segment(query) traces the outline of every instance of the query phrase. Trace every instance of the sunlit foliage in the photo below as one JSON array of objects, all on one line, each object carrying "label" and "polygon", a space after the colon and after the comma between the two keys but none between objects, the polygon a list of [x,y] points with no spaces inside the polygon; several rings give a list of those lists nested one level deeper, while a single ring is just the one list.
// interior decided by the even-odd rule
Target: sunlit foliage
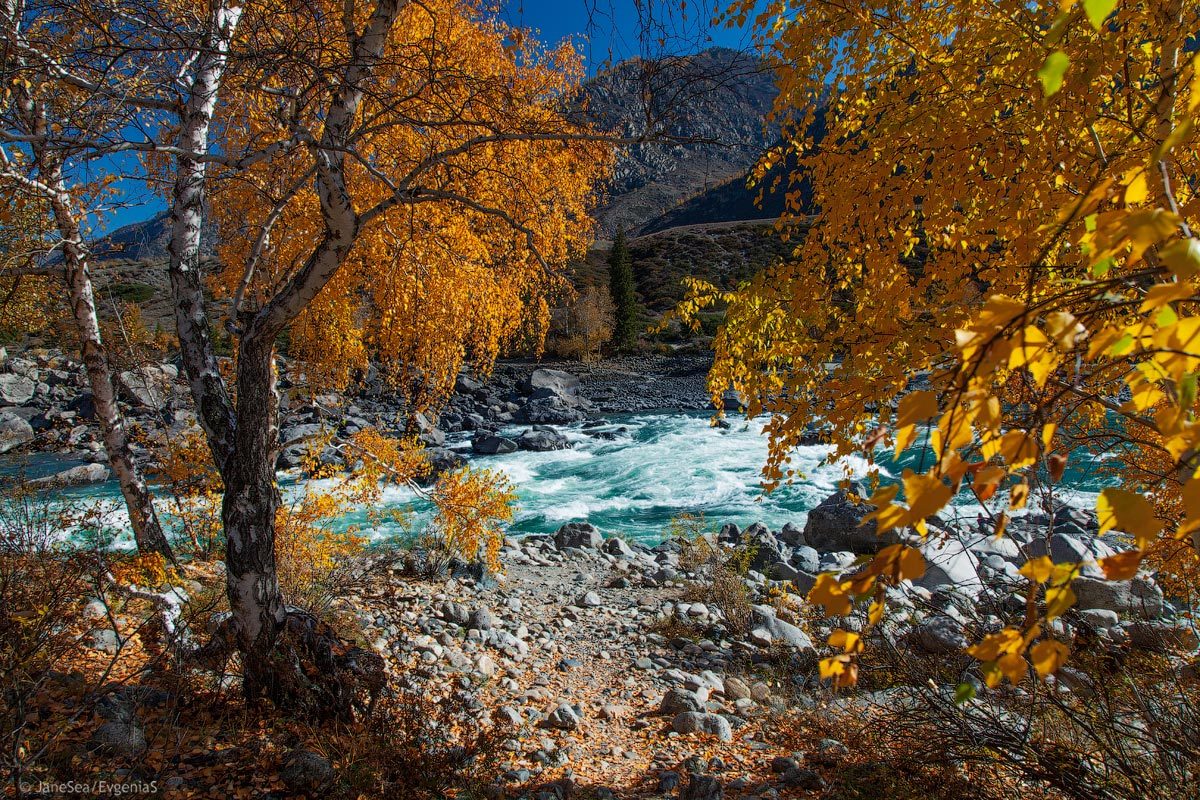
[{"label": "sunlit foliage", "polygon": [[[750,413],[772,414],[766,481],[771,487],[796,476],[787,459],[811,422],[831,423],[837,452],[923,449],[922,467],[877,487],[871,519],[881,533],[903,527],[929,536],[924,520],[944,509],[959,492],[973,491],[1001,536],[1009,513],[1036,497],[1049,504],[1079,445],[1109,453],[1121,486],[1105,490],[1098,505],[1102,531],[1117,529],[1132,536],[1136,549],[1100,564],[1111,579],[1132,577],[1147,558],[1169,569],[1193,569],[1200,518],[1200,428],[1195,419],[1200,320],[1195,280],[1200,268],[1200,243],[1194,237],[1200,157],[1193,133],[1200,94],[1194,43],[1200,8],[1175,0],[1056,2],[936,2],[916,4],[865,1],[776,3],[757,20],[762,44],[778,62],[783,143],[757,166],[759,177],[787,157],[811,183],[818,214],[789,259],[729,293],[696,283],[683,309],[685,316],[719,300],[728,304],[710,384],[715,396],[732,386],[744,395]],[[991,683],[1054,672],[1067,656],[1065,646],[1042,636],[1046,623],[1071,606],[1078,565],[1030,562],[1028,612],[1021,629],[1008,628],[971,647]],[[858,576],[822,575],[811,597],[839,615],[861,599],[882,603],[879,580],[911,577],[919,567],[888,547]],[[844,653],[824,663],[821,672],[843,685],[853,682],[860,635],[838,631],[832,643]],[[785,235],[801,230],[799,185],[792,185],[780,229]],[[929,390],[905,393],[918,374],[928,375]],[[736,3],[730,15],[745,20],[756,4]],[[884,612],[871,605],[872,623]]]},{"label": "sunlit foliage", "polygon": [[[306,362],[311,379],[340,388],[375,355],[390,369],[394,384],[424,406],[446,396],[464,359],[486,372],[504,345],[519,335],[539,342],[549,322],[548,296],[569,289],[560,271],[568,257],[582,255],[590,239],[593,187],[611,163],[610,148],[584,127],[567,122],[562,111],[583,74],[579,57],[569,45],[545,51],[469,3],[441,0],[405,6],[390,35],[388,55],[374,70],[387,92],[370,91],[359,114],[365,125],[347,169],[353,208],[365,217],[347,262],[290,328],[289,351]],[[213,207],[223,233],[222,262],[230,266],[218,279],[218,289],[250,308],[299,271],[323,232],[318,196],[308,179],[318,164],[301,143],[236,174],[238,179],[222,184]],[[307,8],[286,14],[293,39],[308,50],[287,59],[230,76],[230,100],[222,111],[228,150],[252,152],[285,138],[298,117],[311,130],[319,129],[321,88],[308,82],[310,73],[339,59],[340,29],[312,21]],[[280,23],[270,5],[249,9],[241,27],[245,50],[269,52],[278,45]],[[280,117],[279,91],[294,93],[292,117]],[[382,213],[370,213],[392,197],[404,199]],[[244,271],[259,247],[262,255],[251,276]],[[261,243],[254,235],[271,219]],[[330,19],[341,15],[341,4],[333,4]]]}]

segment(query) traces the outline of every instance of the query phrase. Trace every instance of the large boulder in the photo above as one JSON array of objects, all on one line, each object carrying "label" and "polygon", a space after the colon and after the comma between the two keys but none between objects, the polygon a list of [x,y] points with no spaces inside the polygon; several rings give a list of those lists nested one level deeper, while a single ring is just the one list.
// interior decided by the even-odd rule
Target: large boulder
[{"label": "large boulder", "polygon": [[570,442],[564,435],[552,429],[540,426],[524,431],[516,440],[517,447],[522,450],[540,452],[566,449],[570,449]]},{"label": "large boulder", "polygon": [[23,375],[13,374],[2,374],[0,378],[0,404],[18,406],[26,405],[33,397],[36,389],[36,382],[30,378]]},{"label": "large boulder", "polygon": [[534,370],[521,384],[522,391],[536,398],[556,397],[566,399],[573,399],[577,397],[580,384],[579,379],[575,376],[563,371],[552,369],[540,368]]},{"label": "large boulder", "polygon": [[518,447],[517,443],[510,439],[489,433],[481,433],[472,439],[472,448],[475,453],[487,455],[514,453]]},{"label": "large boulder", "polygon": [[56,488],[85,485],[99,483],[108,480],[110,473],[109,468],[103,464],[93,463],[75,466],[52,475],[31,481],[32,484],[43,487],[52,487]]},{"label": "large boulder", "polygon": [[175,381],[178,376],[178,369],[170,363],[144,366],[118,373],[117,382],[119,396],[127,402],[147,409],[161,410],[167,406],[171,398]]},{"label": "large boulder", "polygon": [[1155,619],[1161,616],[1163,611],[1163,593],[1160,587],[1148,578],[1139,576],[1127,581],[1110,581],[1097,578],[1079,577],[1071,585],[1077,599],[1077,607],[1082,610],[1093,609],[1109,610],[1124,615],[1145,619]]},{"label": "large boulder", "polygon": [[526,421],[531,424],[542,425],[564,425],[582,421],[586,416],[571,400],[558,396],[533,398],[524,406],[523,413]]},{"label": "large boulder", "polygon": [[845,489],[839,489],[835,494],[831,495],[810,511],[803,533],[804,539],[808,545],[820,551],[848,551],[860,554],[871,554],[899,541],[898,535],[894,530],[882,536],[876,535],[876,528],[873,522],[863,525],[863,518],[875,508],[864,502],[853,502]]},{"label": "large boulder", "polygon": [[573,522],[563,525],[554,535],[554,542],[559,549],[568,548],[585,548],[596,549],[603,545],[603,537],[599,530],[589,523],[583,522]]},{"label": "large boulder", "polygon": [[802,630],[796,626],[779,619],[773,607],[766,605],[754,605],[752,609],[753,623],[755,630],[765,631],[769,636],[770,642],[779,643],[804,651],[815,652],[814,646],[810,637]]},{"label": "large boulder", "polygon": [[22,418],[8,412],[0,412],[0,454],[8,452],[34,439],[34,431],[29,422]]}]

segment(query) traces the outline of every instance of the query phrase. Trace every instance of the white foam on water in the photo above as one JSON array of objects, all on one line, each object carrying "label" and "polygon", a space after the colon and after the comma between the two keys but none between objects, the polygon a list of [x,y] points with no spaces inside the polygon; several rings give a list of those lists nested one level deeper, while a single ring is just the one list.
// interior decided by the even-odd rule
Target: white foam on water
[{"label": "white foam on water", "polygon": [[[894,480],[903,465],[892,463],[888,453],[879,451],[874,465],[858,454],[830,464],[831,447],[818,445],[796,448],[788,465],[803,476],[767,495],[761,489],[761,469],[767,459],[767,439],[762,433],[764,420],[734,421],[729,429],[713,428],[707,414],[643,414],[609,420],[611,424],[595,429],[568,428],[563,431],[573,445],[571,449],[545,452],[523,452],[471,458],[473,466],[501,471],[516,487],[518,504],[510,530],[515,534],[553,531],[567,521],[590,521],[602,530],[648,541],[659,540],[675,515],[700,512],[711,524],[764,522],[775,531],[788,522],[803,526],[808,511],[830,494],[845,477],[859,478],[876,468],[885,480]],[[386,487],[382,493],[381,509],[411,509],[411,524],[418,529],[432,514],[428,501],[405,487]],[[1075,489],[1061,496],[1074,504],[1093,507],[1100,484],[1088,470],[1074,477]],[[368,531],[366,509],[342,519],[341,525],[359,524],[367,536],[382,538],[410,533],[397,525]],[[114,527],[128,528],[112,485],[93,493],[112,503],[111,518]],[[971,494],[963,492],[955,501],[963,513],[974,517]],[[596,438],[588,433],[620,430],[615,440]],[[294,496],[296,486],[284,486],[284,498]],[[515,435],[522,429],[514,428],[504,433]]]}]

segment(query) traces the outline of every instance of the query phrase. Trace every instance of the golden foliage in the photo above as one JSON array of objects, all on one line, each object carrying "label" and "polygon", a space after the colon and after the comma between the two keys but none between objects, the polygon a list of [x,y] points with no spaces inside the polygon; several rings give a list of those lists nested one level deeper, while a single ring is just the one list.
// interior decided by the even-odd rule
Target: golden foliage
[{"label": "golden foliage", "polygon": [[481,560],[492,570],[500,569],[499,553],[503,540],[503,530],[499,523],[511,521],[517,494],[508,479],[501,473],[488,470],[472,470],[465,467],[442,474],[434,485],[431,497],[436,507],[435,516],[422,537],[422,542],[435,553],[450,557],[460,557],[470,561]]},{"label": "golden foliage", "polygon": [[[354,155],[346,165],[351,205],[363,218],[347,260],[290,328],[289,350],[308,364],[309,378],[326,386],[341,387],[375,355],[388,367],[395,386],[424,407],[448,395],[461,364],[469,359],[484,373],[505,345],[519,336],[540,342],[549,321],[547,297],[569,288],[560,274],[569,257],[583,253],[589,243],[594,186],[611,164],[611,148],[588,129],[568,120],[562,109],[584,75],[579,57],[569,44],[547,50],[509,28],[474,0],[439,0],[404,6],[372,79],[387,92],[369,91],[357,114]],[[236,296],[255,253],[256,231],[268,227],[260,261],[245,287],[243,309],[252,310],[299,272],[325,233],[317,195],[307,177],[316,166],[309,147],[284,147],[222,185],[212,208],[225,235],[220,257],[228,269],[216,278],[218,292]],[[319,25],[309,5],[269,3],[244,10],[239,46],[253,52],[274,52],[284,29],[296,54],[270,67],[272,82],[296,92],[290,118],[280,117],[278,89],[263,90],[256,66],[237,71],[227,80],[229,100],[223,111],[228,152],[252,152],[288,138],[297,118],[307,130],[321,130],[323,90],[308,79],[312,69],[337,63],[346,44],[339,25]],[[341,19],[342,5],[330,3],[318,16]],[[378,215],[367,212],[396,197],[405,198]]]},{"label": "golden foliage", "polygon": [[[1123,487],[1104,491],[1098,510],[1104,527],[1128,531],[1151,559],[1164,550],[1192,564],[1200,526],[1200,424],[1194,419],[1200,348],[1200,309],[1194,279],[1200,271],[1200,245],[1192,234],[1200,203],[1195,191],[1200,161],[1193,134],[1200,95],[1196,58],[1184,41],[1200,24],[1200,8],[1177,0],[1113,3],[936,2],[914,5],[866,1],[775,3],[757,19],[761,43],[778,59],[780,94],[775,110],[785,141],[756,167],[760,179],[787,157],[812,184],[817,218],[801,221],[799,185],[788,187],[788,210],[778,222],[784,236],[807,229],[790,259],[730,293],[696,281],[680,311],[687,319],[716,301],[728,304],[710,384],[715,397],[732,386],[746,398],[749,413],[771,413],[768,487],[796,476],[786,459],[812,421],[832,426],[838,456],[891,439],[896,452],[923,447],[924,467],[877,491],[871,516],[880,532],[906,526],[925,534],[925,521],[969,487],[983,503],[1006,486],[1009,511],[1023,508],[1034,487],[1051,501],[1072,452],[1083,445],[1104,448]],[[1044,607],[1027,615],[1023,630],[1008,629],[975,646],[995,678],[1020,679],[1039,626],[1071,605],[1072,564],[1065,575],[1031,582],[1031,591],[1044,592]],[[822,576],[811,597],[837,615],[866,594],[837,576]],[[874,410],[902,395],[915,373],[926,372],[933,389],[905,396],[893,421]],[[1065,654],[1046,641],[1031,651],[1039,675],[1054,670]],[[845,652],[822,672],[849,684],[855,653]],[[729,13],[745,21],[756,5],[742,0]],[[824,140],[812,140],[818,113],[824,113]],[[881,552],[866,572],[887,573]],[[1131,564],[1114,563],[1112,575],[1128,574]],[[1007,509],[998,510],[997,534],[1002,533]]]}]

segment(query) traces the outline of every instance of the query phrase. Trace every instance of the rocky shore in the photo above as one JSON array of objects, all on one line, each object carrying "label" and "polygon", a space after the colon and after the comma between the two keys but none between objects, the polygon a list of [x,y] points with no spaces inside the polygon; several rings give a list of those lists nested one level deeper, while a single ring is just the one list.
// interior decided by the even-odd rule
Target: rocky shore
[{"label": "rocky shore", "polygon": [[[459,376],[453,395],[438,415],[414,414],[372,373],[351,394],[310,394],[302,387],[281,379],[281,470],[297,466],[307,451],[308,440],[331,430],[336,437],[321,459],[339,464],[338,439],[372,426],[392,435],[417,433],[428,448],[436,470],[460,464],[465,454],[485,455],[513,451],[559,449],[569,445],[554,426],[585,425],[603,415],[658,410],[697,410],[711,408],[704,381],[711,358],[692,355],[665,356],[628,356],[600,363],[501,361],[485,383],[465,373]],[[10,355],[0,350],[0,454],[40,452],[103,466],[105,460],[82,365],[59,351],[39,350]],[[115,377],[123,413],[144,435],[144,442],[158,442],[199,430],[186,385],[173,363],[156,363],[118,372]],[[100,466],[47,476],[56,486],[105,481],[109,474]],[[134,454],[151,473],[155,469],[153,449],[135,445]],[[471,447],[446,448],[446,434],[469,432]],[[520,437],[499,437],[499,430],[515,425],[529,426]]]},{"label": "rocky shore", "polygon": [[[742,552],[751,556],[736,593],[718,591],[712,574],[688,555],[696,540],[668,540],[652,547],[607,536],[587,523],[566,524],[554,534],[505,540],[498,575],[469,568],[439,577],[424,576],[421,552],[383,553],[363,569],[370,577],[335,603],[339,613],[355,617],[366,641],[383,656],[396,685],[422,696],[442,696],[448,686],[479,727],[499,734],[499,751],[487,766],[495,795],[560,800],[581,786],[598,796],[678,796],[687,800],[715,800],[726,795],[760,798],[818,794],[838,781],[838,768],[858,744],[827,736],[798,744],[791,727],[800,718],[834,720],[896,714],[960,693],[959,682],[975,685],[979,695],[952,708],[983,742],[1020,733],[1025,690],[1011,685],[988,691],[973,668],[933,681],[934,668],[922,667],[923,680],[906,683],[902,675],[856,692],[836,693],[817,675],[816,663],[834,626],[854,629],[862,623],[861,611],[837,620],[820,619],[795,593],[814,570],[844,568],[880,542],[864,536],[858,522],[864,509],[837,493],[812,514],[804,528],[724,527],[706,539],[720,558]],[[1018,613],[1025,600],[1014,570],[1027,557],[1045,551],[1041,531],[1050,531],[1049,552],[1056,559],[1106,552],[1111,543],[1096,535],[1091,515],[1065,510],[1053,517],[1033,515],[1016,526],[1012,539],[974,538],[945,559],[929,552],[934,565],[921,580],[888,590],[893,612],[870,636],[874,653],[886,649],[929,663],[954,663],[968,643]],[[1080,606],[1056,622],[1055,636],[1067,641],[1088,639],[1113,652],[1135,648],[1177,659],[1179,680],[1197,679],[1178,654],[1196,650],[1196,631],[1150,577],[1111,584],[1085,577],[1075,583]],[[1057,697],[1087,697],[1096,690],[1093,677],[1067,665],[1048,684]],[[335,769],[321,754],[302,750],[288,756],[317,766],[324,780],[334,780]],[[95,638],[95,647],[112,647],[117,633]],[[309,790],[302,770],[293,788]],[[122,725],[140,725],[132,712]],[[116,741],[142,741],[131,733]]]}]

